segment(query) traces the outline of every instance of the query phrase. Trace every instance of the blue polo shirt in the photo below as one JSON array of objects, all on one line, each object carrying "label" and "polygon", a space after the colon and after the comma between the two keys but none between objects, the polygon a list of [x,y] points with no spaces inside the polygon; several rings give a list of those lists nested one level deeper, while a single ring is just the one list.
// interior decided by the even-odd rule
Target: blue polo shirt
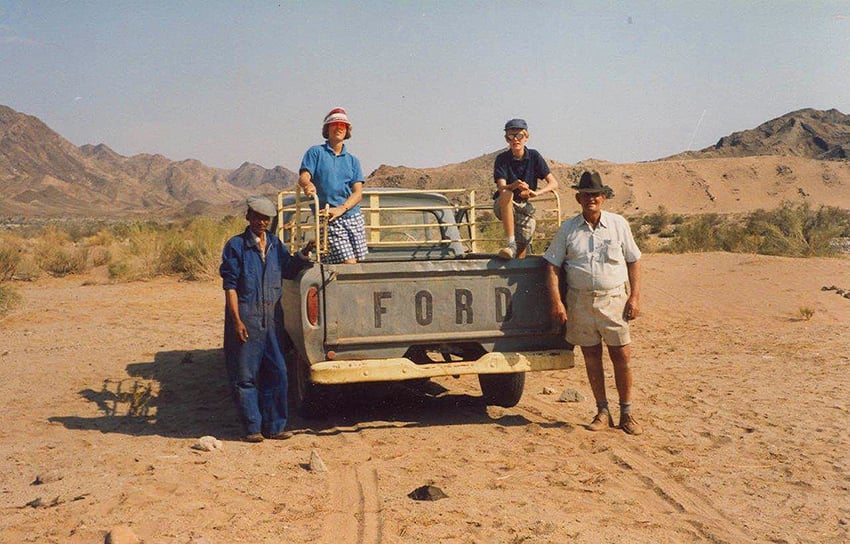
[{"label": "blue polo shirt", "polygon": [[[333,207],[342,205],[353,192],[353,184],[364,181],[359,159],[347,152],[344,144],[340,154],[336,155],[327,141],[323,144],[312,146],[304,153],[299,172],[308,171],[311,175],[311,181],[315,185],[321,208],[328,204]],[[359,204],[347,211],[344,215],[359,213],[360,209]]]},{"label": "blue polo shirt", "polygon": [[[496,158],[494,165],[494,182],[499,179],[505,179],[508,184],[521,180],[525,181],[531,189],[536,191],[538,187],[538,180],[546,178],[550,172],[550,168],[538,151],[526,147],[525,152],[522,159],[515,159],[510,149],[501,153]],[[522,201],[518,195],[519,191],[514,191],[514,201]],[[495,192],[494,199],[498,198],[498,191]]]}]

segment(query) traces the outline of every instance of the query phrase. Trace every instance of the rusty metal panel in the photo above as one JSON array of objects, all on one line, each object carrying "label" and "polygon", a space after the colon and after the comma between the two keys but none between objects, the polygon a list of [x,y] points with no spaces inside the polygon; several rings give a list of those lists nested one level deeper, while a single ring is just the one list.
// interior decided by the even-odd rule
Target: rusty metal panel
[{"label": "rusty metal panel", "polygon": [[539,337],[541,343],[546,343],[546,338],[559,333],[550,320],[545,281],[545,266],[540,257],[520,260],[481,259],[395,263],[363,263],[351,265],[323,265],[326,337],[326,345],[340,347],[368,344],[375,347],[390,343],[412,344],[445,341],[499,341],[503,350],[510,348],[510,339],[516,339],[522,344],[528,344],[528,337]]}]

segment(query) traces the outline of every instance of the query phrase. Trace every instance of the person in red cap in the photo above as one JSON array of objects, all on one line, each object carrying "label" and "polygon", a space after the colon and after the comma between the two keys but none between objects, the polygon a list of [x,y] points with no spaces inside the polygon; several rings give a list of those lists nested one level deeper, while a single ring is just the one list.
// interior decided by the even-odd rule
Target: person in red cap
[{"label": "person in red cap", "polygon": [[[535,209],[529,199],[558,189],[558,183],[539,151],[525,147],[529,137],[527,121],[520,119],[511,119],[505,125],[505,138],[510,148],[497,156],[494,165],[494,180],[498,188],[494,196],[494,214],[502,221],[506,238],[506,245],[498,253],[499,257],[505,259],[524,258],[532,240],[536,225],[534,215]],[[538,180],[543,180],[547,183],[539,188]]]},{"label": "person in red cap", "polygon": [[299,185],[307,196],[317,194],[321,210],[329,205],[328,239],[329,253],[325,262],[353,264],[364,258],[367,253],[365,220],[360,210],[364,180],[359,160],[347,150],[344,141],[350,138],[352,126],[344,108],[338,107],[331,110],[323,119],[322,134],[326,141],[322,144],[310,147],[304,154],[299,171]]},{"label": "person in red cap", "polygon": [[[566,326],[566,341],[581,347],[589,383],[597,405],[597,414],[586,429],[598,431],[614,426],[607,399],[602,361],[604,340],[614,368],[614,377],[620,405],[620,429],[634,436],[643,431],[631,411],[633,377],[630,365],[630,337],[629,322],[639,316],[641,291],[640,264],[641,252],[636,244],[627,220],[623,216],[601,209],[609,195],[614,195],[610,188],[602,183],[601,176],[596,172],[585,171],[576,185],[576,201],[581,205],[582,213],[563,222],[543,257],[547,264],[547,285],[554,321]],[[567,288],[565,300],[560,299],[559,272],[562,267],[565,273]]]}]

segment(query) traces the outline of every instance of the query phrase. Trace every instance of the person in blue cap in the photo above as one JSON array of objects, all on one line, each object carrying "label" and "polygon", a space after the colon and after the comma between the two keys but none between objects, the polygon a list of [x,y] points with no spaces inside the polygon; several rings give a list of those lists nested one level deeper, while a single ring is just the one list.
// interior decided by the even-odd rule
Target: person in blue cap
[{"label": "person in blue cap", "polygon": [[[509,149],[499,154],[494,162],[494,180],[497,186],[497,190],[494,195],[494,213],[502,222],[506,238],[506,244],[498,253],[499,257],[505,259],[524,258],[531,243],[536,225],[534,214],[535,210],[529,199],[558,189],[558,182],[543,157],[538,151],[526,147],[526,143],[530,137],[526,120],[515,118],[506,122],[504,130]],[[541,180],[545,181],[545,185],[539,186]]]},{"label": "person in blue cap", "polygon": [[285,439],[292,435],[286,429],[288,415],[287,372],[279,335],[283,328],[283,313],[280,303],[282,278],[294,279],[299,271],[311,265],[307,256],[315,243],[310,242],[295,256],[291,255],[276,235],[268,230],[272,218],[278,214],[274,203],[264,197],[252,196],[247,199],[246,219],[249,224],[243,233],[233,237],[225,244],[219,271],[222,278],[225,295],[225,314],[224,343],[225,361],[232,393],[245,431],[244,439],[249,442],[262,442],[264,438]]}]

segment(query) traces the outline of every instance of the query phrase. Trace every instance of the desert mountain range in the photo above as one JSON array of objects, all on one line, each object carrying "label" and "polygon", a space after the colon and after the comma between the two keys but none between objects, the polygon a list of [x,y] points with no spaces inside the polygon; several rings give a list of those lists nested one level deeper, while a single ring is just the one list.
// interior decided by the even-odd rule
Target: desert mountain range
[{"label": "desert mountain range", "polygon": [[[836,110],[801,109],[766,122],[758,127],[724,136],[713,146],[697,151],[686,151],[663,159],[637,163],[616,163],[592,159],[570,164],[547,160],[561,186],[559,191],[569,210],[575,207],[570,186],[588,167],[599,171],[615,193],[607,208],[627,215],[655,211],[661,206],[674,213],[732,213],[774,208],[787,199],[850,209],[850,117]],[[61,217],[170,217],[189,214],[230,212],[240,209],[246,195],[258,193],[273,194],[294,184],[298,174],[279,165],[270,170],[247,162],[234,170],[211,168],[196,160],[173,161],[159,154],[120,155],[105,144],[74,146],[37,118],[0,105],[0,218]],[[412,168],[382,165],[367,177],[367,185],[428,189],[447,188],[475,188],[485,201],[493,190],[492,167],[497,151],[460,163],[432,168]],[[538,149],[547,157],[552,154],[543,141]]]}]

